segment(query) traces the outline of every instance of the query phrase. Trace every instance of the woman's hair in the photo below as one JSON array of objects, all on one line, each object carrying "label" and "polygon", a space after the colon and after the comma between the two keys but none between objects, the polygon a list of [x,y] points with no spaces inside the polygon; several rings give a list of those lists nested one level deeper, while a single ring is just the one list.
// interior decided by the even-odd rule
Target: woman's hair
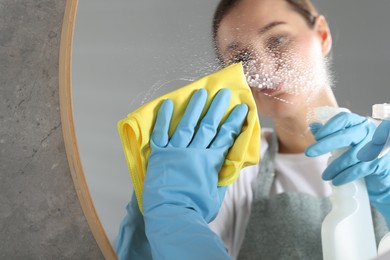
[{"label": "woman's hair", "polygon": [[[315,18],[318,14],[316,9],[310,0],[284,0],[291,5],[293,9],[297,11],[307,22],[310,27],[313,27],[315,22]],[[234,7],[241,1],[239,0],[221,0],[216,9],[213,19],[213,31],[212,29],[214,43],[216,47],[216,38],[219,26],[224,16]]]}]

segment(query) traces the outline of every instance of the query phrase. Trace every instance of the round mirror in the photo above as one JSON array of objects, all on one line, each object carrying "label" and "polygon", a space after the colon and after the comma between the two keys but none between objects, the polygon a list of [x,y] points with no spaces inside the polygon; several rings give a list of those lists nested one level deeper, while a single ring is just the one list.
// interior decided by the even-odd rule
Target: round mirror
[{"label": "round mirror", "polygon": [[[131,112],[146,102],[180,87],[219,68],[215,58],[211,36],[212,15],[219,1],[192,1],[188,0],[176,1],[171,0],[161,1],[129,1],[121,0],[110,2],[100,0],[84,1],[68,0],[63,29],[61,48],[60,77],[61,111],[65,142],[76,190],[92,231],[106,258],[115,257],[112,247],[122,218],[125,214],[125,208],[132,194],[132,185],[117,128],[117,122]],[[317,1],[318,8],[328,19],[333,33],[333,52],[336,87],[335,92],[340,105],[348,108],[357,113],[369,115],[372,104],[389,102],[390,62],[390,38],[386,32],[390,23],[386,17],[390,6],[390,2],[385,1],[373,2],[361,0],[337,1]],[[265,119],[260,119],[263,126],[272,125]]]}]

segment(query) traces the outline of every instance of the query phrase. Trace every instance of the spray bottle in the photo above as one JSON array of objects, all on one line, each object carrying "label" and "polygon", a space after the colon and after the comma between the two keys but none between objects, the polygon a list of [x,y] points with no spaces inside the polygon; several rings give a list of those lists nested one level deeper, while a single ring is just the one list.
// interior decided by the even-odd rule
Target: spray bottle
[{"label": "spray bottle", "polygon": [[[333,193],[330,198],[332,204],[332,208],[330,212],[325,218],[322,224],[322,229],[321,234],[322,240],[323,260],[343,260],[347,259],[362,260],[374,259],[377,255],[376,243],[369,200],[364,178],[362,178],[340,186],[332,186]],[[332,117],[340,112],[351,112],[345,108],[329,107],[320,107],[315,110],[316,118],[324,123]],[[328,162],[329,164],[344,152],[350,148],[345,146],[332,152]]]}]

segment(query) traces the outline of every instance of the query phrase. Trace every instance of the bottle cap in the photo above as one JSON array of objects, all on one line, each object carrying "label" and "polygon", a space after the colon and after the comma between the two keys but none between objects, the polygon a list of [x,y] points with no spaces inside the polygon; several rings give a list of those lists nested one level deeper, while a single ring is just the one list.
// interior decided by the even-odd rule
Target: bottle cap
[{"label": "bottle cap", "polygon": [[383,104],[376,104],[372,106],[372,116],[373,118],[382,120],[386,119],[390,119],[390,104],[385,103]]}]

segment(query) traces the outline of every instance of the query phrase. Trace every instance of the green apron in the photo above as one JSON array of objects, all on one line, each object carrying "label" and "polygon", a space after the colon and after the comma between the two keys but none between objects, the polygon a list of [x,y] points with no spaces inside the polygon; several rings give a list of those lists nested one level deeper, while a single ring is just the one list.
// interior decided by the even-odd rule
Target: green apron
[{"label": "green apron", "polygon": [[[322,259],[321,230],[321,225],[324,218],[329,212],[331,208],[331,204],[329,198],[320,198],[305,193],[289,192],[283,193],[270,197],[270,193],[275,174],[274,163],[275,156],[277,152],[277,142],[276,135],[273,133],[269,146],[262,159],[260,165],[259,172],[254,189],[254,199],[252,206],[251,214],[246,231],[245,237],[239,253],[238,259],[306,259],[311,260]],[[383,235],[387,233],[387,228],[386,223],[383,217],[373,210],[373,215],[377,244]]]}]

